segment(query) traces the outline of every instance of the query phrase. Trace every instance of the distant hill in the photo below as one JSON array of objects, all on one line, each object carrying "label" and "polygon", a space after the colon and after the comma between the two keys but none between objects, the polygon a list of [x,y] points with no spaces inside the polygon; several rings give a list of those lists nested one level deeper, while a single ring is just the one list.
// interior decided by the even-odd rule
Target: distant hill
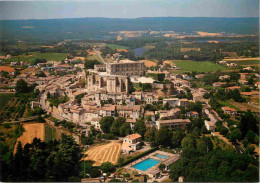
[{"label": "distant hill", "polygon": [[216,33],[217,32],[222,32],[244,34],[254,34],[259,32],[259,18],[213,18],[191,17],[193,18],[185,17],[157,17],[155,18],[140,18],[130,19],[108,18],[85,18],[63,19],[37,20],[0,20],[0,36],[1,40],[12,40],[16,39],[21,40],[53,40],[76,39],[110,39],[111,34],[108,32],[115,31],[127,31],[150,30],[159,31],[161,30],[165,31],[186,32],[200,31]]}]

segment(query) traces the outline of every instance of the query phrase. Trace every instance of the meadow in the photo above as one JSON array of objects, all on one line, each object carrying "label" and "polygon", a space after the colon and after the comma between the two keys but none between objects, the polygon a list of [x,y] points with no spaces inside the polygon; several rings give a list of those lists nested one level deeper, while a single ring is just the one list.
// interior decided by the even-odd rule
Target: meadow
[{"label": "meadow", "polygon": [[33,53],[30,53],[30,55],[22,55],[10,58],[11,59],[7,59],[4,61],[10,62],[14,62],[12,61],[16,62],[20,61],[31,62],[35,60],[36,59],[46,59],[48,61],[52,60],[56,61],[60,61],[64,60],[67,56],[67,53],[53,53],[49,52],[49,53],[31,52]]},{"label": "meadow", "polygon": [[96,60],[101,61],[99,57],[95,54],[87,56],[87,60]]},{"label": "meadow", "polygon": [[222,104],[224,106],[226,106],[234,109],[238,111],[240,111],[240,109],[234,105],[232,104],[228,101],[219,101],[221,105]]},{"label": "meadow", "polygon": [[111,44],[107,44],[106,46],[112,49],[126,49],[129,47],[119,45]]},{"label": "meadow", "polygon": [[214,62],[206,61],[198,61],[180,60],[173,60],[172,62],[182,69],[182,70],[187,71],[207,72],[211,72],[218,71],[227,70],[228,68],[218,64],[212,63]]}]

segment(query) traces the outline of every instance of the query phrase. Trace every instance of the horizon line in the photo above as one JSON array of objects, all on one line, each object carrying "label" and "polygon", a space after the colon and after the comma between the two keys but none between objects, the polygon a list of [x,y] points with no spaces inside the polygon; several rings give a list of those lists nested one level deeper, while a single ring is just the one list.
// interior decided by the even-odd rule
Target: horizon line
[{"label": "horizon line", "polygon": [[28,19],[0,19],[0,21],[17,21],[22,20],[20,21],[25,20],[53,20],[70,19],[78,19],[91,18],[95,18],[112,19],[133,19],[150,18],[225,18],[229,19],[234,18],[258,18],[259,20],[259,16],[253,17],[201,17],[197,16],[199,17],[185,16],[187,17],[179,16],[158,16],[154,17],[142,17],[130,18],[126,18],[110,17],[73,17],[69,18],[71,17],[61,18],[42,18],[32,19],[34,18]]}]

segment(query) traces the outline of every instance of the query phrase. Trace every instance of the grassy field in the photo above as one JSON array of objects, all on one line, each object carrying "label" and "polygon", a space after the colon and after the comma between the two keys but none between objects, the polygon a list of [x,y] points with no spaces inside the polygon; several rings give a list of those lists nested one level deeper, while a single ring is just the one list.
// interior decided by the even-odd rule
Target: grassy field
[{"label": "grassy field", "polygon": [[107,46],[112,49],[126,49],[129,47],[123,46],[112,44],[108,44],[105,46]]},{"label": "grassy field", "polygon": [[48,142],[48,141],[56,139],[56,129],[49,126],[50,125],[45,125],[45,141]]},{"label": "grassy field", "polygon": [[16,142],[15,132],[16,126],[17,125],[10,125],[10,128],[4,128],[4,125],[0,125],[0,144],[1,142],[4,146],[8,146],[10,151],[11,150],[13,149]]},{"label": "grassy field", "polygon": [[91,55],[86,58],[89,60],[96,60],[101,61],[97,55],[95,54],[93,55]]},{"label": "grassy field", "polygon": [[1,103],[0,107],[0,111],[7,105],[9,101],[14,95],[15,94],[0,94],[0,105]]},{"label": "grassy field", "polygon": [[228,101],[220,101],[220,105],[221,104],[225,106],[229,106],[228,107],[238,110],[236,111],[240,111],[240,109],[234,105],[232,104]]},{"label": "grassy field", "polygon": [[250,110],[253,112],[259,112],[260,108],[256,106],[246,103],[241,103],[233,101],[230,101],[230,103],[238,108],[240,108],[241,111],[245,111]]},{"label": "grassy field", "polygon": [[218,65],[212,62],[206,61],[197,61],[179,60],[173,60],[172,62],[182,69],[182,70],[187,71],[207,72],[217,71],[221,70],[219,71],[229,69],[221,65]]},{"label": "grassy field", "polygon": [[35,61],[33,60],[37,58],[40,59],[46,59],[47,61],[52,60],[56,61],[60,61],[64,60],[67,56],[67,53],[46,53],[34,52],[29,55],[23,55],[15,57],[9,58],[11,59],[6,59],[7,62],[17,61],[21,61],[30,62]]}]

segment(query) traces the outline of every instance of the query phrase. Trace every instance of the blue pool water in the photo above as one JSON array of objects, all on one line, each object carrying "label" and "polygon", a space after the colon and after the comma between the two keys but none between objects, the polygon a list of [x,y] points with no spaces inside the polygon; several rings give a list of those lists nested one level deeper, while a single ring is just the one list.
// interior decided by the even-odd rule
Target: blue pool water
[{"label": "blue pool water", "polygon": [[144,171],[158,164],[159,162],[160,164],[160,161],[155,159],[149,158],[145,160],[140,162],[133,166],[133,168],[135,168],[139,170]]},{"label": "blue pool water", "polygon": [[168,156],[160,154],[155,154],[157,155],[153,155],[155,156],[162,159],[167,159],[168,157]]}]

